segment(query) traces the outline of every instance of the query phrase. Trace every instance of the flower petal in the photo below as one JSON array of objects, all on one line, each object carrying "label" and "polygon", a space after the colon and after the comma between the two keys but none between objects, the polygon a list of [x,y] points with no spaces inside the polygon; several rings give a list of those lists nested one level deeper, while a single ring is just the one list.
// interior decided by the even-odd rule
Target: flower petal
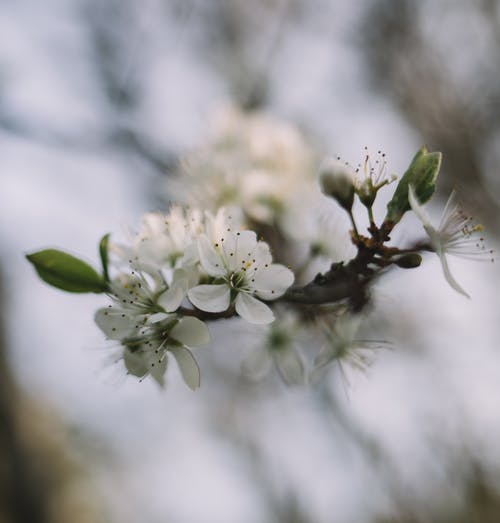
[{"label": "flower petal", "polygon": [[447,260],[444,253],[440,253],[439,256],[441,263],[444,275],[447,281],[453,289],[468,298],[471,296],[460,286],[451,273],[448,264]]},{"label": "flower petal", "polygon": [[263,241],[259,241],[256,246],[254,250],[254,258],[256,259],[259,266],[265,266],[266,264],[270,265],[272,262],[272,257],[269,245]]},{"label": "flower petal", "polygon": [[274,315],[271,309],[267,305],[246,293],[239,293],[235,301],[236,311],[240,316],[250,323],[261,324],[267,324],[274,321]]},{"label": "flower petal", "polygon": [[294,275],[292,271],[286,267],[280,264],[273,264],[266,268],[263,268],[255,273],[252,284],[252,288],[256,290],[258,296],[263,299],[272,300],[282,296],[286,290],[294,283]]},{"label": "flower petal", "polygon": [[170,332],[170,337],[188,346],[200,346],[209,343],[210,339],[209,331],[207,325],[202,321],[194,317],[184,317],[179,322]]},{"label": "flower petal", "polygon": [[200,387],[200,369],[195,359],[190,351],[185,347],[174,347],[169,349],[175,358],[184,381],[189,388],[193,391]]},{"label": "flower petal", "polygon": [[145,362],[141,354],[136,352],[132,352],[128,349],[124,349],[123,358],[128,373],[141,378],[145,376],[148,372]]},{"label": "flower petal", "polygon": [[96,323],[108,339],[121,340],[131,335],[136,330],[135,327],[137,323],[136,317],[132,317],[127,314],[121,309],[109,307],[99,309],[95,314],[94,319]]},{"label": "flower petal", "polygon": [[181,280],[173,282],[169,289],[162,293],[158,300],[159,305],[160,305],[168,312],[172,312],[176,310],[181,304],[187,292],[188,288],[188,281],[185,279],[181,279]]},{"label": "flower petal", "polygon": [[430,219],[425,210],[424,206],[420,204],[414,191],[413,186],[409,185],[408,190],[408,200],[411,207],[420,220],[424,225],[430,225]]},{"label": "flower petal", "polygon": [[218,284],[214,285],[201,285],[194,287],[188,291],[188,296],[193,305],[204,311],[211,312],[222,312],[228,309],[230,302],[230,289],[228,285],[224,284]]},{"label": "flower petal", "polygon": [[151,314],[147,319],[146,323],[149,324],[155,324],[167,319],[170,315],[167,314],[163,312],[156,312],[158,313]]},{"label": "flower petal", "polygon": [[204,270],[211,276],[219,277],[225,275],[224,263],[222,258],[211,243],[206,235],[201,235],[198,239],[198,250],[201,264]]},{"label": "flower petal", "polygon": [[149,373],[162,388],[165,382],[164,377],[168,364],[167,354],[166,354],[164,349],[158,350],[158,344],[151,346],[145,344],[138,350],[137,354],[141,356]]},{"label": "flower petal", "polygon": [[249,356],[244,359],[241,366],[241,370],[243,375],[252,380],[260,380],[269,372],[272,361],[266,348],[259,348],[251,352]]},{"label": "flower petal", "polygon": [[243,261],[248,262],[255,258],[254,251],[257,244],[257,238],[256,233],[252,231],[247,230],[245,231],[237,232],[235,235],[236,265],[237,268],[239,268]]},{"label": "flower petal", "polygon": [[165,383],[165,375],[167,367],[168,361],[167,357],[165,354],[162,359],[154,361],[149,364],[148,369],[150,374],[161,387],[163,387]]},{"label": "flower petal", "polygon": [[305,368],[302,359],[296,350],[292,348],[274,352],[275,361],[279,372],[286,384],[293,385],[305,384]]},{"label": "flower petal", "polygon": [[441,241],[440,236],[438,232],[435,227],[431,223],[430,218],[427,213],[423,205],[420,204],[418,200],[414,191],[413,187],[410,185],[408,189],[408,199],[411,207],[419,219],[422,223],[425,229],[431,240],[431,242],[436,249],[440,248]]},{"label": "flower petal", "polygon": [[196,243],[193,243],[188,245],[185,249],[181,264],[184,266],[189,266],[193,265],[199,261],[199,252]]},{"label": "flower petal", "polygon": [[424,207],[419,203],[412,186],[409,187],[408,197],[411,208],[415,212],[422,223],[424,228],[428,235],[432,245],[434,249],[438,252],[442,249],[443,243],[442,235],[440,234],[440,230],[436,230],[436,228],[432,225],[429,217]]}]

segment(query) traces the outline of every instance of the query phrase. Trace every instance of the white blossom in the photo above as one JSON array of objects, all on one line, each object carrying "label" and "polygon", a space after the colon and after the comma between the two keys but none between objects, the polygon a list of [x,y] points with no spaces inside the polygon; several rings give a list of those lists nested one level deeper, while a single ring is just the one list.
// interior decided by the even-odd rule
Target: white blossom
[{"label": "white blossom", "polygon": [[143,218],[142,229],[138,234],[134,235],[129,245],[115,244],[111,245],[112,252],[118,257],[118,262],[127,263],[133,263],[135,267],[151,272],[161,269],[173,269],[180,266],[193,265],[197,260],[196,255],[197,253],[194,242],[198,234],[204,231],[203,213],[199,210],[186,208],[179,205],[174,205],[167,214],[156,212],[146,213]]},{"label": "white blossom", "polygon": [[207,145],[185,157],[182,163],[184,177],[180,182],[178,191],[180,198],[212,210],[222,206],[233,206],[241,208],[247,217],[256,222],[269,225],[278,224],[281,228],[281,221],[300,198],[311,191],[315,181],[315,155],[300,133],[293,126],[278,121],[258,112],[246,113],[230,106],[217,114],[213,126],[213,136]]},{"label": "white blossom", "polygon": [[315,325],[320,338],[321,347],[320,351],[314,360],[314,365],[310,377],[310,381],[315,381],[324,371],[329,366],[334,363],[338,363],[343,372],[342,364],[347,363],[359,370],[366,370],[372,363],[375,350],[389,345],[383,341],[367,340],[358,338],[358,334],[361,324],[361,316],[345,312],[339,316],[331,316],[321,317],[316,320]]},{"label": "white blossom", "polygon": [[228,230],[224,235],[214,241],[204,234],[198,238],[198,248],[201,267],[212,280],[209,284],[198,285],[188,291],[188,296],[193,305],[204,311],[216,313],[226,311],[233,303],[237,313],[251,323],[264,324],[272,322],[275,318],[270,308],[260,300],[273,300],[279,298],[294,281],[294,273],[281,264],[273,264],[269,248],[265,242],[257,240],[256,234],[252,231],[243,231],[235,232]]},{"label": "white blossom", "polygon": [[289,385],[299,385],[305,383],[305,366],[301,355],[297,347],[297,339],[300,334],[300,325],[295,314],[289,312],[269,326],[264,338],[260,340],[259,346],[246,357],[242,364],[242,374],[253,380],[260,380],[266,376],[274,364],[282,380]]},{"label": "white blossom", "polygon": [[149,374],[160,384],[163,385],[167,362],[167,352],[171,353],[176,360],[184,380],[188,386],[194,390],[199,386],[200,380],[199,369],[188,347],[195,347],[209,342],[208,328],[202,321],[192,317],[181,317],[177,314],[171,314],[179,305],[171,300],[163,300],[167,287],[155,288],[149,278],[140,272],[134,271],[134,275],[120,274],[110,285],[110,294],[113,304],[98,310],[95,315],[95,321],[108,339],[120,341],[123,346],[123,360],[129,373],[142,378]]},{"label": "white blossom", "polygon": [[448,199],[437,229],[433,226],[425,209],[418,201],[414,189],[410,185],[408,197],[411,207],[422,223],[434,250],[439,257],[445,278],[452,288],[466,297],[470,297],[466,291],[460,286],[451,273],[446,256],[449,254],[465,258],[480,259],[490,258],[491,251],[486,250],[483,240],[479,233],[483,231],[482,225],[472,225],[472,218],[466,216],[455,200],[455,195],[453,191]]}]

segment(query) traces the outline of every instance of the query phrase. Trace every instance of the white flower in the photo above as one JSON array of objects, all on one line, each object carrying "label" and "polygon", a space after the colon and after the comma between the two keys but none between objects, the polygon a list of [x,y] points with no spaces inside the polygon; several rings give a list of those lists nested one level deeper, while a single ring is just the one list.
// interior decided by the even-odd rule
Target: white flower
[{"label": "white flower", "polygon": [[262,344],[245,359],[242,364],[242,373],[249,378],[253,380],[258,380],[263,378],[270,370],[272,365],[274,364],[284,382],[289,385],[297,385],[304,384],[305,380],[305,367],[301,356],[297,348],[297,337],[299,334],[299,325],[297,319],[293,314],[289,313],[279,320],[273,323],[268,329],[265,339]]},{"label": "white flower", "polygon": [[206,229],[201,211],[188,209],[178,206],[173,206],[168,214],[156,213],[148,213],[144,215],[142,228],[140,232],[132,238],[131,245],[111,244],[110,249],[115,256],[112,262],[119,267],[127,265],[136,273],[147,273],[154,279],[157,287],[162,287],[163,293],[159,299],[159,303],[166,311],[171,312],[177,309],[185,297],[189,287],[196,285],[199,281],[199,275],[196,265],[198,261],[198,253],[196,243],[197,236]]},{"label": "white flower", "polygon": [[233,302],[238,314],[251,323],[263,324],[270,323],[275,319],[270,308],[257,298],[268,300],[279,298],[294,281],[294,275],[288,268],[279,264],[273,264],[268,244],[262,241],[258,241],[255,232],[249,231],[233,232],[229,230],[225,235],[213,242],[205,235],[199,235],[198,248],[201,267],[214,280],[209,284],[198,285],[188,291],[189,300],[199,309],[209,312],[222,312],[227,310]]},{"label": "white flower", "polygon": [[315,381],[325,368],[336,362],[340,365],[340,369],[343,371],[342,363],[347,362],[352,366],[360,370],[366,370],[371,364],[373,360],[374,351],[382,347],[387,347],[387,342],[381,341],[357,339],[357,335],[361,322],[361,317],[353,315],[344,312],[343,315],[338,317],[327,317],[321,318],[316,321],[316,325],[322,341],[321,349],[314,361],[314,367],[310,376],[310,381]]},{"label": "white flower", "polygon": [[176,360],[182,376],[186,384],[194,391],[200,384],[200,373],[199,368],[189,348],[206,344],[209,340],[208,327],[200,320],[193,317],[184,317],[179,319],[175,314],[160,313],[139,318],[128,317],[123,310],[110,307],[96,311],[95,321],[108,338],[114,340],[118,340],[124,345],[123,356],[125,365],[129,373],[142,378],[150,374],[160,385],[164,385],[164,376],[167,366],[167,352],[171,353]]},{"label": "white flower", "polygon": [[188,347],[203,345],[209,341],[208,327],[201,321],[192,317],[182,317],[167,312],[177,309],[179,303],[172,303],[176,300],[161,300],[166,293],[162,288],[158,292],[152,288],[147,278],[142,274],[137,272],[133,275],[121,275],[111,283],[111,297],[114,303],[97,311],[95,315],[95,321],[108,339],[120,341],[123,346],[123,358],[128,372],[142,378],[149,374],[162,386],[167,364],[167,351],[171,352],[176,359],[184,381],[193,390],[199,386],[200,375],[198,366]]},{"label": "white flower", "polygon": [[470,297],[451,274],[446,256],[448,254],[468,258],[478,259],[490,255],[492,251],[487,251],[484,246],[483,239],[476,234],[483,230],[482,225],[472,225],[470,217],[466,216],[455,201],[455,192],[451,194],[447,202],[437,229],[432,225],[425,209],[419,202],[411,185],[408,196],[411,207],[422,223],[429,237],[432,247],[439,256],[445,278],[452,288],[466,297]]},{"label": "white flower", "polygon": [[219,113],[214,124],[214,135],[206,146],[183,159],[182,165],[185,176],[180,181],[178,190],[180,198],[212,210],[221,206],[234,205],[240,207],[251,220],[270,225],[280,223],[292,199],[307,192],[313,184],[315,175],[314,156],[311,149],[297,129],[258,112],[246,113],[232,107]]},{"label": "white flower", "polygon": [[161,269],[173,269],[182,265],[192,265],[197,262],[195,240],[196,236],[204,230],[203,217],[202,212],[196,209],[192,210],[176,205],[171,208],[168,214],[156,212],[146,213],[143,218],[142,230],[133,237],[130,246],[112,244],[111,249],[118,257],[119,261],[132,264],[137,268],[150,272],[157,271]]},{"label": "white flower", "polygon": [[126,367],[129,373],[142,378],[149,374],[162,386],[164,382],[164,376],[167,366],[167,353],[170,352],[175,358],[182,376],[187,386],[193,390],[197,389],[200,385],[200,371],[197,363],[189,348],[207,344],[209,340],[208,327],[200,320],[193,317],[184,317],[179,319],[176,315],[161,314],[150,317],[137,334],[122,341],[124,345],[124,352],[123,356]]}]

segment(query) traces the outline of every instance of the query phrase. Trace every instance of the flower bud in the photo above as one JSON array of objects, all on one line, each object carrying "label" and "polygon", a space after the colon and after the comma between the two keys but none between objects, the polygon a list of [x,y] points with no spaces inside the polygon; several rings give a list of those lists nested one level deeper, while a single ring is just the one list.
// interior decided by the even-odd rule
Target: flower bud
[{"label": "flower bud", "polygon": [[353,205],[355,189],[352,170],[347,166],[340,162],[336,161],[327,163],[323,166],[320,172],[320,183],[321,189],[324,194],[333,198],[346,210],[350,211]]},{"label": "flower bud", "polygon": [[409,269],[419,267],[422,261],[422,256],[417,253],[409,253],[403,255],[394,262],[398,267],[405,269]]},{"label": "flower bud", "polygon": [[372,178],[367,178],[361,182],[357,188],[356,192],[360,200],[365,207],[370,208],[372,207],[377,194],[377,188],[375,188],[371,179]]}]

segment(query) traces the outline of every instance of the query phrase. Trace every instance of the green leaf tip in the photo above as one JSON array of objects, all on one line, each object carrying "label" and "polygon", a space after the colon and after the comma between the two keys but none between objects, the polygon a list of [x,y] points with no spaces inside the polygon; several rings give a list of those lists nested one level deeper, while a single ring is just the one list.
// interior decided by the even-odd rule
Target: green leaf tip
[{"label": "green leaf tip", "polygon": [[109,277],[108,267],[109,259],[109,243],[110,233],[104,235],[100,241],[99,246],[99,251],[103,272],[104,281],[109,282],[110,278]]},{"label": "green leaf tip", "polygon": [[101,293],[107,291],[107,285],[103,278],[87,263],[69,254],[59,250],[53,249],[48,249],[25,255],[31,264],[32,263],[41,279],[47,283],[55,287],[68,292],[81,293],[93,292],[94,293]]},{"label": "green leaf tip", "polygon": [[436,181],[441,166],[442,154],[439,152],[429,152],[425,145],[415,155],[410,165],[398,184],[391,200],[387,206],[387,213],[385,221],[393,226],[400,221],[405,212],[411,209],[408,199],[408,186],[412,185],[418,198],[421,203],[427,202],[434,193]]}]

